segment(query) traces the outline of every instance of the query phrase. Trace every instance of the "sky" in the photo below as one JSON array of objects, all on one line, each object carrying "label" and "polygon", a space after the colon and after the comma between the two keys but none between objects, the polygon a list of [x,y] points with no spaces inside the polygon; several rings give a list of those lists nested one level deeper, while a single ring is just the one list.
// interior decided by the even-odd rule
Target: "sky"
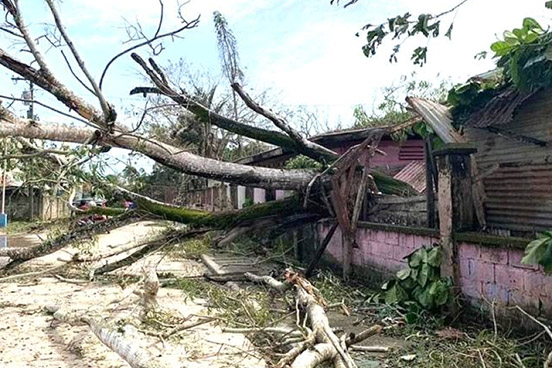
[{"label": "sky", "polygon": [[[389,64],[388,60],[393,42],[384,44],[374,58],[366,58],[361,51],[365,35],[354,36],[365,23],[379,24],[388,18],[408,11],[416,15],[422,12],[436,14],[451,8],[459,1],[443,0],[362,0],[347,8],[330,4],[330,0],[190,0],[180,9],[188,21],[200,16],[199,27],[183,32],[182,38],[164,41],[165,50],[154,59],[162,66],[181,58],[193,68],[220,77],[220,65],[212,18],[213,11],[218,10],[225,16],[237,40],[241,64],[244,70],[246,89],[251,92],[269,90],[272,99],[285,108],[293,109],[302,106],[316,112],[321,120],[326,120],[330,128],[351,126],[354,122],[352,113],[354,106],[360,104],[370,111],[382,98],[382,88],[398,82],[402,76],[416,72],[417,78],[436,82],[445,79],[458,84],[473,75],[493,69],[493,60],[475,60],[474,55],[488,48],[504,30],[520,26],[524,16],[534,17],[544,25],[550,24],[551,11],[544,8],[544,0],[470,0],[443,20],[444,25],[455,20],[452,40],[444,39],[412,39],[403,44],[398,63]],[[159,0],[64,0],[58,4],[67,29],[93,75],[99,76],[108,60],[129,44],[122,44],[127,39],[125,24],[139,22],[146,33],[152,34],[158,25]],[[105,96],[116,106],[121,121],[131,125],[137,118],[136,113],[144,102],[143,98],[127,94],[133,87],[147,84],[138,67],[128,56],[124,56],[109,70],[104,87]],[[50,47],[44,39],[39,39],[39,46],[51,62],[50,66],[64,82],[92,103],[97,103],[71,76],[58,50]],[[22,10],[32,33],[37,36],[43,33],[44,28],[53,23],[46,5],[40,0],[22,1]],[[8,79],[14,74],[1,69],[0,78],[4,87],[0,93],[19,96],[24,86],[22,82],[15,84]],[[164,31],[178,26],[176,0],[163,0],[166,9]],[[415,66],[409,61],[412,48],[429,46],[428,63],[423,67]],[[5,39],[0,41],[1,47],[22,60],[29,60],[29,56],[20,51],[21,46]],[[42,121],[66,121],[41,108],[36,110]],[[46,93],[38,91],[37,100],[55,103]],[[21,113],[27,108],[17,102],[13,107]],[[149,56],[149,49],[137,51],[144,57]]]}]

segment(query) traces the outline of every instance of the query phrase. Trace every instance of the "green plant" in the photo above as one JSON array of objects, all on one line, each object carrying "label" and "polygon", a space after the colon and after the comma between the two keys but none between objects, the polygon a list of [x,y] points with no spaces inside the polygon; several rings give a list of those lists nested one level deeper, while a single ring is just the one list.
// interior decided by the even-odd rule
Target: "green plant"
[{"label": "green plant", "polygon": [[552,269],[552,229],[539,234],[538,238],[530,242],[526,247],[524,256],[522,259],[522,264],[539,264],[543,266],[546,272],[550,272]]},{"label": "green plant", "polygon": [[433,247],[424,247],[417,250],[405,257],[408,261],[408,267],[397,272],[396,277],[383,285],[382,288],[385,292],[385,302],[389,304],[393,304],[397,303],[407,308],[412,314],[406,317],[409,322],[409,317],[413,318],[420,314],[421,310],[425,310],[432,311],[440,308],[450,302],[452,296],[450,290],[451,283],[449,279],[442,278],[440,275],[440,267],[442,259],[442,252],[439,246]]},{"label": "green plant", "polygon": [[552,34],[544,30],[538,22],[532,18],[524,18],[522,28],[516,28],[511,31],[505,31],[503,35],[503,39],[496,42],[491,45],[491,50],[496,54],[493,56],[499,58],[497,66],[503,68],[504,76],[513,83],[521,91],[530,91],[545,87],[549,87],[552,83]]},{"label": "green plant", "polygon": [[286,169],[315,169],[320,170],[322,167],[322,165],[316,161],[306,156],[302,155],[298,155],[287,162],[285,166]]},{"label": "green plant", "polygon": [[482,108],[492,99],[501,93],[509,86],[513,86],[522,93],[531,92],[543,88],[552,87],[552,33],[542,28],[538,22],[531,18],[524,18],[522,27],[503,32],[503,39],[495,42],[490,47],[497,59],[497,70],[482,77],[475,78],[464,84],[452,88],[447,97],[447,103],[451,106],[455,125],[461,125],[473,112]]},{"label": "green plant", "polygon": [[254,205],[254,201],[253,198],[246,198],[243,203],[242,208],[244,208],[249,207]]},{"label": "green plant", "polygon": [[493,57],[497,58],[497,71],[483,77],[475,78],[464,84],[457,86],[450,90],[446,102],[451,105],[455,124],[459,125],[475,111],[483,107],[492,99],[503,91],[505,87],[513,86],[521,92],[525,93],[552,86],[552,32],[544,30],[538,22],[531,18],[524,18],[521,28],[503,32],[503,39],[493,43],[490,48],[494,53]]}]

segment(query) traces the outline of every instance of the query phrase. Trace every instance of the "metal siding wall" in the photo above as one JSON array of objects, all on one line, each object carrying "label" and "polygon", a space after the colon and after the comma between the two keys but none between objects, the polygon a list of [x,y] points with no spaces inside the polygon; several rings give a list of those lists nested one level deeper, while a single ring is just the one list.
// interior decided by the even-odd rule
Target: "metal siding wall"
[{"label": "metal siding wall", "polygon": [[511,123],[504,125],[497,125],[496,128],[548,142],[548,146],[542,147],[535,144],[519,142],[485,130],[468,128],[465,133],[468,140],[476,142],[478,150],[476,158],[481,171],[496,169],[483,179],[487,198],[485,203],[488,223],[493,227],[517,231],[540,231],[552,228],[552,148],[551,144],[552,120],[552,92],[546,91],[535,96],[526,102],[519,110]]}]

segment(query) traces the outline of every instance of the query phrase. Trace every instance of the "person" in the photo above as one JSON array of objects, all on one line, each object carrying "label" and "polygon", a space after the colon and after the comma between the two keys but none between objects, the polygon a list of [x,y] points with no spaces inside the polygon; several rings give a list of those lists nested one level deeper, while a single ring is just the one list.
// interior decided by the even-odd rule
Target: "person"
[{"label": "person", "polygon": [[[80,219],[79,218],[78,224],[81,225],[87,225],[93,223],[93,221],[91,217],[90,216],[88,217],[84,217]],[[89,209],[90,207],[89,202],[88,202],[85,200],[80,200],[79,204],[78,209],[85,211]]]},{"label": "person", "polygon": [[124,204],[125,209],[127,210],[131,210],[136,208],[136,204],[129,198],[126,198]]}]

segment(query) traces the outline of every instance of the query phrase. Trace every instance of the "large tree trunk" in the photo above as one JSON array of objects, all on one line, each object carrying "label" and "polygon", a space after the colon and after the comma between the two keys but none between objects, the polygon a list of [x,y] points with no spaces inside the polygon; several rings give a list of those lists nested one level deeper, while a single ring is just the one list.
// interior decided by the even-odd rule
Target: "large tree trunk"
[{"label": "large tree trunk", "polygon": [[131,135],[119,134],[98,134],[95,130],[60,125],[42,124],[18,119],[4,110],[1,116],[0,137],[21,137],[82,144],[91,142],[101,144],[114,146],[139,152],[164,165],[185,173],[228,182],[265,188],[293,189],[300,190],[308,185],[315,175],[314,171],[273,169],[243,165],[206,158],[184,151],[160,142]]},{"label": "large tree trunk", "polygon": [[[122,133],[109,134],[85,128],[77,128],[63,125],[43,124],[28,120],[20,119],[6,110],[0,110],[0,137],[20,137],[82,144],[91,143],[110,145],[139,152],[164,165],[185,173],[228,182],[263,188],[291,189],[300,190],[305,189],[316,174],[313,170],[288,170],[267,168],[243,165],[206,158],[184,151],[172,146],[153,140]],[[407,184],[373,170],[371,172],[378,187],[383,193],[405,195],[413,193],[413,189]]]}]

